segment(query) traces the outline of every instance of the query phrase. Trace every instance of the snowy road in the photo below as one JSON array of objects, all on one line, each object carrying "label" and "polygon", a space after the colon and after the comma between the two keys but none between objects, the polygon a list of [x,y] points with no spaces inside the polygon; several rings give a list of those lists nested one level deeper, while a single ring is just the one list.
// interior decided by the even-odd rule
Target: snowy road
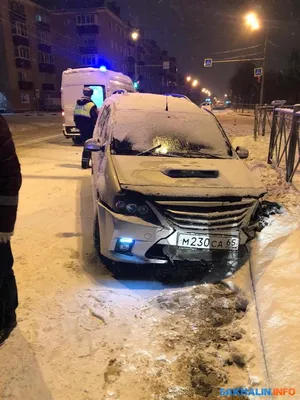
[{"label": "snowy road", "polygon": [[[201,341],[219,330],[210,326],[215,316],[201,314],[215,299],[224,296],[223,309],[234,307],[230,291],[208,285],[192,286],[198,283],[217,281],[225,278],[231,269],[217,268],[205,276],[201,271],[193,275],[193,282],[183,278],[173,285],[165,285],[142,271],[136,276],[128,275],[127,279],[116,280],[97,259],[92,246],[92,229],[93,213],[89,171],[80,170],[81,148],[74,146],[62,136],[59,118],[31,120],[24,126],[21,119],[11,117],[10,122],[22,166],[23,180],[16,233],[13,240],[16,273],[19,289],[18,327],[11,338],[0,351],[0,364],[6,366],[0,380],[0,400],[142,400],[201,399],[200,394],[192,396],[184,386],[190,378],[193,388],[199,390],[203,365],[219,357],[214,339],[206,351],[208,342]],[[228,373],[231,384],[249,386],[249,375],[259,375],[261,387],[265,383],[260,365],[261,359],[254,307],[251,303],[246,316],[238,309],[238,315],[228,327],[217,335],[226,335],[231,352],[246,354],[247,372],[230,361],[222,373]],[[240,263],[238,273],[231,279],[251,296],[251,288],[247,258]],[[297,356],[293,357],[294,370],[288,376],[290,386],[297,370]],[[273,238],[272,231],[262,244],[273,241],[283,233],[279,229]],[[261,257],[269,267],[272,263],[272,255],[264,252]],[[217,372],[214,376],[216,387],[226,386]],[[269,309],[264,308],[262,312],[266,322],[271,317]],[[234,130],[234,123],[231,116],[224,116],[229,126]],[[197,359],[197,349],[206,354],[207,360]],[[237,335],[242,339],[232,344],[228,338]],[[152,298],[162,292],[168,297],[158,300]],[[196,303],[200,310],[197,317],[191,308]],[[300,321],[295,317],[292,326],[300,326]],[[271,352],[274,347],[270,338],[267,344]],[[288,351],[283,344],[276,351]],[[182,297],[177,298],[174,289],[178,289]],[[199,314],[200,321],[207,321],[207,326],[199,325]],[[288,233],[298,234],[295,226]],[[224,358],[228,357],[228,351],[222,349]],[[247,130],[248,121],[240,120]],[[195,354],[195,359],[187,358],[191,352]],[[271,274],[270,268],[260,267]],[[183,381],[184,374],[192,376]],[[288,334],[288,330],[282,330],[282,335]],[[187,370],[186,364],[195,365]],[[294,271],[298,269],[296,257]],[[210,302],[205,302],[210,295]]]}]

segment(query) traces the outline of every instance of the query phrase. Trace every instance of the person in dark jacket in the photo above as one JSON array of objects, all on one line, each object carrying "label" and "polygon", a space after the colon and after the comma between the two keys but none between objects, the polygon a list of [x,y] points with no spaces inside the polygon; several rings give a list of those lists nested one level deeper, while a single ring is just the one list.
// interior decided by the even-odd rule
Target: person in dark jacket
[{"label": "person in dark jacket", "polygon": [[[97,107],[91,98],[93,95],[93,89],[86,87],[83,91],[83,97],[78,100],[75,106],[74,113],[74,121],[77,128],[80,132],[81,138],[83,142],[93,137],[93,133],[96,122],[97,121],[98,113]],[[90,156],[90,152],[83,149],[81,165],[84,170],[89,167]]]},{"label": "person in dark jacket", "polygon": [[18,193],[21,186],[21,175],[20,166],[10,130],[4,118],[0,114],[0,346],[8,338],[11,332],[16,327],[16,310],[18,303],[17,287],[13,270],[13,257],[11,249],[10,240],[13,233],[16,219],[18,202]]}]

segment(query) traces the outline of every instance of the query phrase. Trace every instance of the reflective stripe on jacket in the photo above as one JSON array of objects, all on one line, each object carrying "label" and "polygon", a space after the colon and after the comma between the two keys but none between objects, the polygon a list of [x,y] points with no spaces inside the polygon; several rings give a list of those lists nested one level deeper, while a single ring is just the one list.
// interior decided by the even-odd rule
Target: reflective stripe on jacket
[{"label": "reflective stripe on jacket", "polygon": [[80,105],[76,104],[74,111],[74,116],[80,116],[88,118],[91,118],[91,110],[95,105],[92,101],[82,105]]}]

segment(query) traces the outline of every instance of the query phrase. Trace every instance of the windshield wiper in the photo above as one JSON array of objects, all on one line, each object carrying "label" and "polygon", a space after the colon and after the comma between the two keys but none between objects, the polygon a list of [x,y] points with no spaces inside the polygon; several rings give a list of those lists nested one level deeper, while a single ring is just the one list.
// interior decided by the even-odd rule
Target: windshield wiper
[{"label": "windshield wiper", "polygon": [[200,151],[198,152],[192,151],[188,151],[188,150],[184,152],[171,152],[166,154],[166,155],[184,157],[195,157],[204,158],[206,157],[216,159],[228,159],[225,157],[223,157],[213,154]]},{"label": "windshield wiper", "polygon": [[160,144],[147,150],[141,152],[137,154],[137,156],[144,155],[150,153],[151,153],[157,149],[161,148],[162,145]]},{"label": "windshield wiper", "polygon": [[201,150],[198,152],[190,152],[191,154],[199,156],[202,156],[215,159],[227,159],[226,157],[222,157],[215,154],[204,152],[202,152]]}]

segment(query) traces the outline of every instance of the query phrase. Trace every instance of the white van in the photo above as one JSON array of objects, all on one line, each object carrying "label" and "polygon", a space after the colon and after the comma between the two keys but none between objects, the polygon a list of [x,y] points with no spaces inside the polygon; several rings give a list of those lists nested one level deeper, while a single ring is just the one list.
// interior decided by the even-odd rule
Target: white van
[{"label": "white van", "polygon": [[69,69],[63,72],[62,77],[62,87],[61,87],[63,126],[63,133],[66,138],[71,138],[76,145],[81,143],[80,133],[74,124],[73,114],[76,101],[83,96],[83,87],[90,87],[95,91],[92,99],[99,109],[101,107],[105,99],[119,90],[125,90],[128,92],[135,92],[134,86],[132,80],[127,76],[121,73],[109,70],[104,67],[98,68],[91,68]]}]

